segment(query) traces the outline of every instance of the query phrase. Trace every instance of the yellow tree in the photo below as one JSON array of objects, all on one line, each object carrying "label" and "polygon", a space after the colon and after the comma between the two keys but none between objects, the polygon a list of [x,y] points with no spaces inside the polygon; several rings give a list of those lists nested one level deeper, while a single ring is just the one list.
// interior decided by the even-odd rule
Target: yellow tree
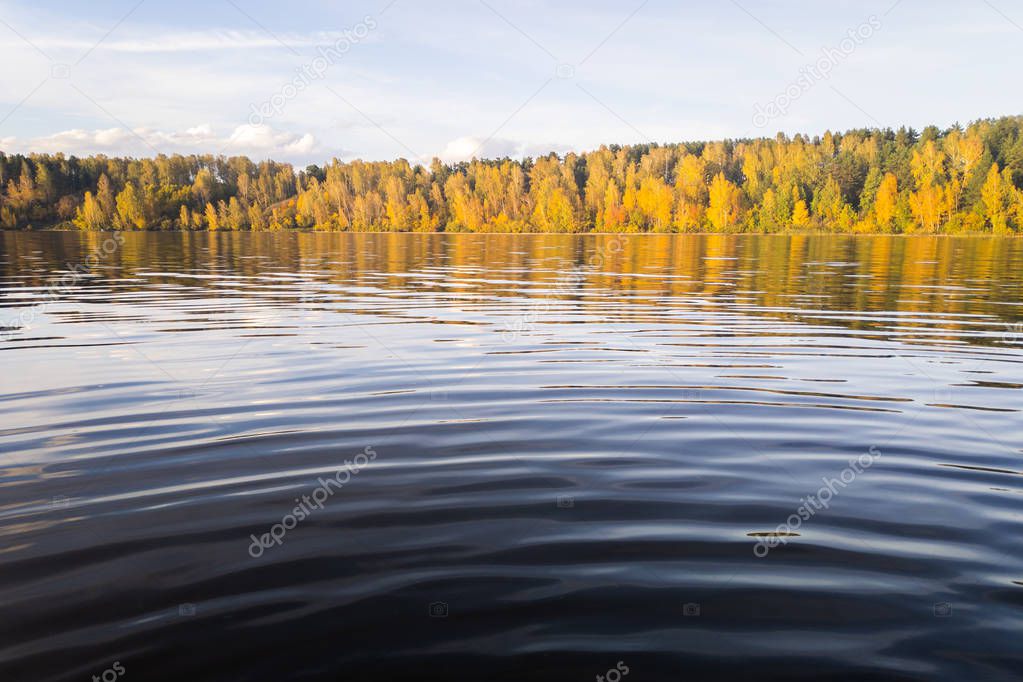
[{"label": "yellow tree", "polygon": [[742,152],[743,163],[742,169],[745,180],[744,188],[751,201],[755,204],[761,202],[763,196],[771,181],[771,170],[774,165],[775,161],[771,147],[762,143],[755,143],[743,147]]},{"label": "yellow tree", "polygon": [[228,203],[228,213],[229,229],[234,230],[245,230],[248,226],[248,215],[241,204],[237,197],[232,197]]},{"label": "yellow tree", "polygon": [[933,140],[929,140],[920,148],[913,151],[911,159],[911,170],[919,185],[937,184],[944,177],[945,173],[944,169],[947,158],[945,153],[937,146]]},{"label": "yellow tree", "polygon": [[677,166],[677,177],[675,185],[675,192],[677,196],[676,219],[676,225],[680,231],[690,231],[699,229],[705,215],[707,204],[708,190],[706,181],[707,163],[703,158],[692,155],[685,155]]},{"label": "yellow tree", "polygon": [[953,197],[945,188],[935,184],[922,185],[918,190],[910,195],[909,204],[913,215],[918,225],[928,232],[936,232],[941,225]]},{"label": "yellow tree", "polygon": [[295,217],[297,225],[300,227],[306,228],[314,226],[316,222],[315,213],[315,195],[317,191],[315,178],[313,181],[314,185],[299,194],[295,202]]},{"label": "yellow tree", "polygon": [[604,196],[604,203],[598,218],[598,230],[606,232],[622,232],[626,222],[626,212],[623,205],[622,195],[615,180],[611,179],[608,183]]},{"label": "yellow tree", "polygon": [[[213,204],[208,202],[206,205],[205,212],[207,226],[210,231],[217,231],[219,228],[219,219],[216,208]],[[276,218],[276,211],[275,216]]]},{"label": "yellow tree", "polygon": [[445,193],[448,203],[448,210],[452,226],[476,232],[482,228],[483,220],[483,208],[481,203],[473,194],[465,176],[461,174],[452,174],[445,183]]},{"label": "yellow tree", "polygon": [[587,177],[584,189],[584,207],[587,215],[587,219],[592,221],[600,230],[600,214],[606,202],[606,193],[611,176],[611,168],[612,154],[605,146],[601,149],[588,155],[586,159]]},{"label": "yellow tree", "polygon": [[[249,205],[248,212],[250,227],[253,231],[261,231],[267,229],[268,226],[264,212],[256,205]],[[198,212],[194,212],[192,217],[193,223],[195,227],[199,227],[199,223],[201,223],[201,217]]]},{"label": "yellow tree", "polygon": [[142,202],[138,191],[133,183],[129,182],[116,198],[116,213],[118,225],[123,229],[142,229],[146,227],[147,222]]},{"label": "yellow tree", "polygon": [[945,139],[943,145],[947,157],[951,188],[953,193],[952,206],[952,212],[958,213],[962,195],[984,153],[984,145],[980,135],[974,131],[964,135],[957,130],[953,130]]},{"label": "yellow tree", "polygon": [[810,213],[806,201],[802,199],[797,188],[793,185],[792,192],[793,202],[792,225],[799,228],[804,228],[810,225]]},{"label": "yellow tree", "polygon": [[[1016,189],[1014,186],[1010,186],[1011,199],[1010,212],[1011,220],[1014,220],[1014,229],[1018,231],[1023,228],[1023,190]],[[1008,169],[1002,174],[1007,182],[1011,182]]]},{"label": "yellow tree", "polygon": [[198,171],[192,184],[191,191],[194,197],[202,203],[206,203],[210,202],[213,195],[215,183],[212,173],[208,168],[203,168]]},{"label": "yellow tree", "polygon": [[780,211],[777,195],[773,188],[767,188],[764,193],[758,213],[758,227],[763,230],[768,231],[774,231],[778,226],[778,215]]},{"label": "yellow tree", "polygon": [[945,178],[945,166],[947,159],[945,152],[938,147],[933,140],[928,140],[921,149],[914,150],[911,159],[911,169],[917,184],[917,190],[910,195],[909,202],[911,211],[918,225],[928,232],[937,231],[955,199],[954,191],[943,186],[942,182]]},{"label": "yellow tree", "polygon": [[829,176],[824,184],[815,193],[812,204],[813,212],[826,228],[833,228],[841,224],[847,205],[843,199],[841,189],[834,177]]},{"label": "yellow tree", "polygon": [[431,214],[429,205],[421,189],[417,189],[414,194],[410,195],[410,215],[413,221],[413,230],[419,232],[432,232],[437,230],[439,226],[439,220],[437,216]]},{"label": "yellow tree", "polygon": [[990,168],[981,192],[984,215],[986,222],[995,233],[1003,234],[1010,231],[1008,221],[1009,217],[1011,182],[1007,184],[1000,171],[996,162]]},{"label": "yellow tree", "polygon": [[710,142],[704,148],[702,158],[705,162],[709,171],[713,173],[720,173],[725,170],[729,160],[729,154],[728,149],[723,142]]},{"label": "yellow tree", "polygon": [[400,178],[392,175],[387,180],[385,188],[387,220],[391,229],[396,231],[408,228],[413,220],[410,213],[406,190]]},{"label": "yellow tree", "polygon": [[740,190],[735,184],[726,179],[723,173],[719,173],[714,177],[709,190],[709,202],[708,217],[714,229],[721,230],[739,223],[740,212]]},{"label": "yellow tree", "polygon": [[658,177],[647,177],[642,182],[637,197],[637,203],[638,207],[654,231],[662,232],[670,231],[672,220],[672,209],[673,197],[672,190]]},{"label": "yellow tree", "polygon": [[107,175],[103,173],[98,180],[96,196],[95,197],[103,216],[104,222],[110,222],[113,217],[116,210],[116,202],[111,183]]},{"label": "yellow tree", "polygon": [[761,204],[757,223],[760,229],[767,231],[776,231],[791,225],[794,203],[792,193],[778,189],[770,186],[765,192]]},{"label": "yellow tree", "polygon": [[78,210],[73,223],[82,230],[98,230],[104,228],[106,219],[99,203],[94,197],[91,192],[86,192],[83,205]]},{"label": "yellow tree", "polygon": [[571,232],[575,227],[575,222],[572,203],[563,189],[554,178],[546,178],[537,193],[533,216],[534,223],[541,232]]},{"label": "yellow tree", "polygon": [[898,203],[898,184],[897,177],[891,173],[887,173],[882,180],[875,197],[874,207],[874,215],[877,225],[886,230],[890,229],[895,216]]}]

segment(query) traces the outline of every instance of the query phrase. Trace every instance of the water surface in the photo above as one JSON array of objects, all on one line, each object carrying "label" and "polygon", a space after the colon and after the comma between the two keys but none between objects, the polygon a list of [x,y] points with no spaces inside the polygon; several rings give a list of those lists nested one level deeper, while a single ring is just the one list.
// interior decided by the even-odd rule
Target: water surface
[{"label": "water surface", "polygon": [[87,680],[119,663],[134,680],[590,680],[624,663],[627,680],[709,679],[1011,680],[1023,672],[1023,241],[991,238],[854,237],[128,234],[0,233],[0,410],[0,677],[21,682]]}]

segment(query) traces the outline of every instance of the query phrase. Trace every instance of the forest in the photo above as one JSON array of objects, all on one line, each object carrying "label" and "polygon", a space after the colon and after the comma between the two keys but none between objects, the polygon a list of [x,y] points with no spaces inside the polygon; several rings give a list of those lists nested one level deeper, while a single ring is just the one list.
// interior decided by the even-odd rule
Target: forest
[{"label": "forest", "polygon": [[588,153],[445,164],[435,158],[428,168],[400,159],[392,162],[334,161],[300,170],[286,163],[204,155],[124,158],[0,154],[0,225],[3,229],[162,230],[278,230],[464,232],[616,233],[731,232],[975,233],[1013,234],[1023,231],[1023,115],[940,128],[863,129],[814,137],[778,135],[774,138],[603,147]]}]

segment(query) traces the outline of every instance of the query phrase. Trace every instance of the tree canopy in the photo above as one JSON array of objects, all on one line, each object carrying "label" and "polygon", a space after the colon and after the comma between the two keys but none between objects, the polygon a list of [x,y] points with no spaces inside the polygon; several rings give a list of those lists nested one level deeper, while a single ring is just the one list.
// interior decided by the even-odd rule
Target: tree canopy
[{"label": "tree canopy", "polygon": [[235,157],[163,155],[149,159],[0,154],[0,228],[15,229],[72,226],[87,230],[266,230],[518,232],[765,232],[817,230],[843,232],[926,233],[989,232],[1007,234],[1023,231],[1023,117],[1004,117],[946,129],[862,129],[810,138],[803,135],[662,145],[605,146],[589,153],[444,164],[435,159],[428,168],[401,159],[391,162],[339,161],[298,171],[289,164]]}]

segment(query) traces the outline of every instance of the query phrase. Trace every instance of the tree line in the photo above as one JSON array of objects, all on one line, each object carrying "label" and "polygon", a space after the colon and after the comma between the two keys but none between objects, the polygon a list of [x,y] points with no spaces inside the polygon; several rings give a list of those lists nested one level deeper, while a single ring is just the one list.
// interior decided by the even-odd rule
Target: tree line
[{"label": "tree line", "polygon": [[802,135],[664,145],[605,146],[593,152],[520,159],[478,160],[447,165],[435,158],[428,168],[402,159],[392,162],[338,161],[299,170],[286,163],[197,155],[146,159],[0,154],[0,228],[17,229],[73,226],[85,230],[280,230],[464,232],[744,232],[821,231],[876,233],[1018,233],[1023,229],[1023,117],[1004,117],[946,129],[862,129],[810,138]]}]

